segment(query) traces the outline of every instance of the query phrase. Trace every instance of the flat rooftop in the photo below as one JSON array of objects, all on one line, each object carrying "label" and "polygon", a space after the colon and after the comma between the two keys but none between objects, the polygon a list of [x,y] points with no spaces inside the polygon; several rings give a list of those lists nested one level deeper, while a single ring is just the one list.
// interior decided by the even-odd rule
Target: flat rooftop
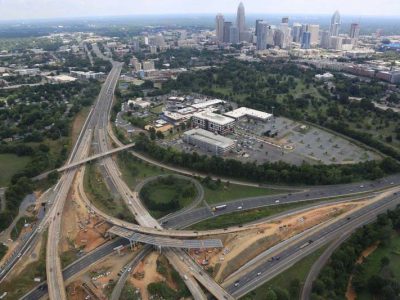
[{"label": "flat rooftop", "polygon": [[222,148],[232,147],[235,143],[232,139],[219,135],[215,134],[209,131],[202,129],[193,129],[188,131],[187,131],[183,134],[186,136],[190,136],[206,143],[218,146]]},{"label": "flat rooftop", "polygon": [[240,107],[240,108],[234,110],[230,112],[225,113],[226,116],[236,119],[247,116],[248,117],[258,118],[259,119],[266,120],[272,117],[273,115],[268,113],[252,109],[244,107]]},{"label": "flat rooftop", "polygon": [[226,125],[231,123],[235,121],[235,120],[229,117],[223,115],[217,114],[208,111],[205,111],[194,114],[193,116],[201,119],[205,119],[211,122],[221,125]]}]

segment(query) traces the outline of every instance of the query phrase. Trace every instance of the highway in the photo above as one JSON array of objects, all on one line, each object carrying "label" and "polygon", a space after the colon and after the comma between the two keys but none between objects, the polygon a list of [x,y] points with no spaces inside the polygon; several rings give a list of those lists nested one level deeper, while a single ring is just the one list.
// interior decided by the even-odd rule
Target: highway
[{"label": "highway", "polygon": [[[61,219],[63,208],[71,186],[76,174],[77,169],[71,169],[64,173],[58,182],[55,191],[56,194],[53,205],[46,217],[49,221],[49,225],[48,238],[46,250],[46,273],[48,280],[48,291],[50,299],[58,299],[62,300],[66,299],[64,281],[61,269],[61,265],[58,246],[61,228]],[[75,145],[67,164],[72,164],[75,162],[80,161],[86,158],[89,152],[92,140],[92,133],[98,125],[103,125],[101,117],[103,108],[111,104],[107,103],[110,99],[109,95],[114,93],[115,86],[121,72],[122,64],[113,64],[113,68],[102,87],[100,94],[81,131],[81,133]]]},{"label": "highway", "polygon": [[[99,261],[103,259],[113,253],[113,248],[121,244],[128,245],[129,243],[127,239],[118,238],[117,240],[112,242],[114,246],[110,247],[105,247],[104,250],[101,248],[97,249],[81,258],[81,259],[73,263],[64,270],[63,272],[65,280],[66,280],[79,273],[89,266],[97,260]],[[47,293],[47,289],[41,290],[37,287],[22,299],[32,300],[36,300],[40,298],[38,295],[42,296]],[[183,226],[187,222],[180,222],[171,217],[170,222],[177,224],[177,228]],[[97,213],[97,209],[95,207],[91,206],[88,200],[86,199],[87,207],[91,209],[95,209],[95,213]],[[289,212],[292,214],[303,210],[305,208],[298,208]],[[315,204],[309,206],[308,209],[313,206],[319,206],[324,204]],[[275,216],[268,219],[272,220],[278,218]],[[286,215],[288,212],[283,213]],[[280,249],[277,246],[276,249]]]},{"label": "highway", "polygon": [[[236,211],[240,205],[245,210],[265,206],[336,197],[350,194],[355,195],[361,192],[365,193],[400,184],[400,175],[395,175],[379,181],[337,186],[308,188],[303,191],[282,196],[259,197],[230,202],[224,210],[215,214],[211,213],[209,209],[202,208],[180,214],[163,224],[171,228],[176,227],[177,222],[182,222],[183,226],[188,222],[194,222],[198,220]],[[115,87],[123,64],[115,64],[101,90],[99,97],[94,108],[89,115],[86,123],[70,157],[68,164],[74,163],[87,157],[93,133],[98,153],[109,151],[109,143],[107,133],[109,127],[108,119]],[[58,252],[58,243],[61,226],[61,214],[71,185],[76,173],[77,169],[72,169],[64,173],[54,190],[55,194],[53,205],[45,218],[49,223],[49,236],[47,245],[46,266],[50,299],[66,299],[65,291]],[[136,230],[155,235],[162,235],[184,237],[188,234],[192,237],[199,236],[197,232],[187,231],[163,230],[161,226],[147,211],[142,204],[137,194],[132,192],[121,178],[117,166],[111,157],[102,158],[104,168],[121,196],[128,206],[140,225]],[[204,294],[191,277],[195,278],[200,282],[218,299],[232,299],[232,297],[207,274],[182,250],[166,248],[164,250],[171,263],[175,262],[179,274],[189,274],[188,278],[185,282],[196,299],[204,299]],[[248,289],[252,289],[264,276],[257,276],[256,280],[252,279],[250,273],[240,280],[240,286],[228,286],[228,291],[232,291],[235,296]],[[375,207],[371,205],[365,214],[370,215],[375,213],[380,207]],[[307,250],[318,244],[313,242]],[[318,241],[321,237],[316,236],[314,241]],[[230,180],[231,183],[243,183]],[[286,252],[282,252],[282,259]],[[332,235],[329,231],[325,234]],[[178,220],[183,217],[186,220]],[[384,205],[385,201],[380,202]],[[247,277],[249,280],[246,284]]]},{"label": "highway", "polygon": [[358,210],[344,218],[341,218],[331,224],[295,243],[278,250],[268,258],[263,256],[261,261],[257,261],[257,257],[253,260],[257,262],[256,264],[249,264],[249,267],[241,270],[236,276],[230,277],[229,281],[223,284],[231,294],[237,298],[243,296],[285,270],[301,259],[314,251],[323,245],[333,240],[340,234],[344,234],[353,230],[363,225],[373,221],[377,215],[384,212],[388,209],[396,207],[400,202],[400,196],[396,193],[390,192],[386,197],[379,201],[374,202]]},{"label": "highway", "polygon": [[[344,242],[348,239],[352,232],[349,230],[348,232],[340,234],[341,235],[337,236],[333,243],[328,246],[328,247],[322,254],[314,263],[309,272],[302,288],[300,300],[306,300],[310,299],[311,294],[312,290],[312,285],[314,281],[317,277],[322,269],[326,264],[335,250]],[[357,229],[355,227],[353,231]]]}]

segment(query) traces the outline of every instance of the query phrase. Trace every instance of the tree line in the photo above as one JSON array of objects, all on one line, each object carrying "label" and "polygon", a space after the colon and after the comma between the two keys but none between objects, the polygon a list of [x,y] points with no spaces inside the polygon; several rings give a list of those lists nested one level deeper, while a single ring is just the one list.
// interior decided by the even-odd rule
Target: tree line
[{"label": "tree line", "polygon": [[[336,299],[343,299],[345,295],[350,277],[354,273],[353,285],[356,291],[366,291],[376,299],[393,300],[400,299],[400,281],[388,272],[383,272],[383,274],[373,274],[369,276],[364,275],[367,273],[363,266],[356,263],[365,249],[378,242],[380,247],[384,247],[390,245],[393,232],[400,230],[400,205],[395,210],[379,215],[376,222],[358,229],[353,235],[334,252],[328,263],[323,269],[313,285],[311,300]],[[389,265],[390,261],[384,257],[381,262],[381,269]]]},{"label": "tree line", "polygon": [[145,134],[141,134],[137,137],[135,148],[139,151],[159,161],[207,174],[212,174],[258,182],[262,183],[291,184],[321,185],[346,183],[358,180],[373,180],[381,177],[387,174],[395,173],[400,171],[400,165],[394,160],[390,158],[386,158],[380,161],[370,161],[349,165],[310,165],[305,163],[299,166],[293,165],[283,162],[268,162],[261,164],[254,162],[249,162],[245,163],[232,159],[226,159],[214,156],[200,155],[196,152],[190,153],[186,153],[178,151],[170,147],[164,148],[151,141]]}]

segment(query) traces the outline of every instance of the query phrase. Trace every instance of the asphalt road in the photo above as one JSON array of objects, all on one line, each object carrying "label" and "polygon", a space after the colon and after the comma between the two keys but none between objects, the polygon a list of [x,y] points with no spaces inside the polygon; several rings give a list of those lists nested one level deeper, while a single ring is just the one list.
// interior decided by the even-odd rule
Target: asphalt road
[{"label": "asphalt road", "polygon": [[269,258],[267,261],[261,261],[247,270],[243,270],[241,274],[231,279],[231,281],[236,281],[226,286],[227,291],[236,297],[241,297],[264,283],[289,267],[299,260],[333,239],[340,233],[350,231],[374,220],[376,216],[390,208],[394,207],[400,203],[400,197],[396,193],[389,196],[380,201],[371,204],[360,209],[349,215],[349,217],[341,219],[324,228],[296,243],[279,251],[274,255],[274,259]]}]

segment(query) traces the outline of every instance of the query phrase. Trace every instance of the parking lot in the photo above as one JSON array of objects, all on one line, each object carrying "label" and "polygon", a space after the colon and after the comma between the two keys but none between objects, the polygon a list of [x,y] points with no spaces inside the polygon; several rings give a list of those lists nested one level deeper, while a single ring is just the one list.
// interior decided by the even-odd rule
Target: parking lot
[{"label": "parking lot", "polygon": [[[236,141],[236,146],[231,152],[226,154],[225,157],[237,159],[243,162],[251,162],[255,161],[258,163],[282,161],[292,164],[299,165],[305,162],[312,164],[339,164],[354,163],[379,158],[376,154],[362,148],[345,139],[320,129],[306,125],[281,117],[277,117],[268,122],[242,121],[238,122],[235,128],[235,133],[227,137]],[[171,141],[162,141],[163,146],[171,146],[186,152],[191,152],[195,151],[201,154],[209,154],[195,146],[185,144],[181,139],[177,138]]]},{"label": "parking lot", "polygon": [[[242,121],[237,124],[235,136],[242,149],[249,155],[244,155],[261,162],[262,160],[274,161],[281,160],[292,163],[297,164],[302,162],[330,164],[337,163],[341,164],[350,163],[357,163],[362,161],[371,160],[378,158],[376,154],[360,147],[345,139],[323,130],[296,122],[282,117],[275,117],[270,121],[265,123],[261,122],[246,121]],[[263,152],[264,156],[259,154]]]}]

